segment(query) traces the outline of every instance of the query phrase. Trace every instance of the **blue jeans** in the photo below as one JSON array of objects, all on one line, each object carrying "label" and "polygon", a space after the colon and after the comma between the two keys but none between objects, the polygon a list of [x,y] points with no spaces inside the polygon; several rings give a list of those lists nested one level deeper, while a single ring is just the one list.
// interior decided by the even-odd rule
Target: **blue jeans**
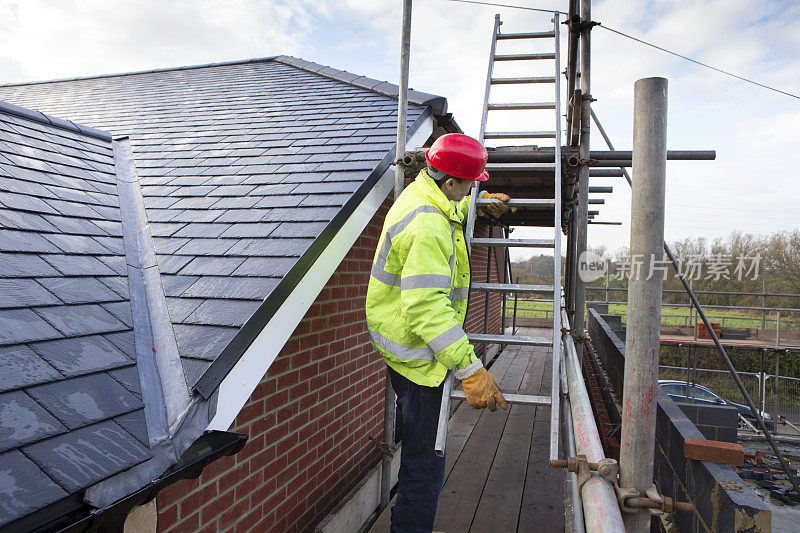
[{"label": "blue jeans", "polygon": [[399,471],[396,503],[392,509],[391,533],[411,533],[432,532],[439,494],[443,486],[445,469],[445,458],[437,456],[434,450],[443,386],[429,387],[416,384],[387,367],[397,399],[397,423],[396,428],[402,440],[401,463]]}]

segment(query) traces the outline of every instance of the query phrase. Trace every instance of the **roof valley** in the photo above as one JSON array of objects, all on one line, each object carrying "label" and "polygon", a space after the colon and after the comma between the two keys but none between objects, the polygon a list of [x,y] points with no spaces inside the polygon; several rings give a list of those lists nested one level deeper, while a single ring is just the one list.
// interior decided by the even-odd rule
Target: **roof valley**
[{"label": "roof valley", "polygon": [[103,508],[161,475],[166,468],[176,463],[183,453],[208,425],[207,405],[190,396],[168,310],[160,273],[137,174],[128,137],[116,139],[112,142],[121,214],[123,239],[128,273],[128,286],[132,311],[137,366],[145,408],[145,418],[153,459],[88,488],[84,500],[97,507]]}]

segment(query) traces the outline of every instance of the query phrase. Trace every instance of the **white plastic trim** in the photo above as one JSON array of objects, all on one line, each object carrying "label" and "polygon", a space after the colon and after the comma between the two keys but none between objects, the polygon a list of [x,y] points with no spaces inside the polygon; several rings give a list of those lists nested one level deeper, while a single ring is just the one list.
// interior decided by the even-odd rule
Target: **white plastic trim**
[{"label": "white plastic trim", "polygon": [[[207,429],[224,431],[228,429],[291,335],[343,259],[394,187],[394,168],[390,166],[345,223],[297,285],[291,294],[259,334],[218,387],[216,412]],[[433,119],[429,117],[408,140],[407,145],[413,147],[422,146],[433,132]]]}]

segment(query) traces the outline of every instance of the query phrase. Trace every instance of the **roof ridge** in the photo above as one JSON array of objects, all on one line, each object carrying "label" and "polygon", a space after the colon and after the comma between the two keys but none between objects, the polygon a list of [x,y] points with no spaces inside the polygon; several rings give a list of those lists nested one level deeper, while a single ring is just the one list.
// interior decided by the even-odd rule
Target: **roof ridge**
[{"label": "roof ridge", "polygon": [[272,61],[279,56],[267,56],[263,57],[241,60],[234,60],[222,62],[217,62],[175,67],[167,67],[137,71],[132,71],[116,73],[65,78],[16,83],[0,84],[0,88],[5,87],[15,87],[64,82],[96,79],[136,75],[154,73],[195,69],[222,66]]},{"label": "roof ridge", "polygon": [[13,115],[19,117],[47,125],[110,142],[113,139],[111,134],[102,130],[78,124],[74,122],[54,117],[44,113],[19,106],[0,100],[0,112]]},{"label": "roof ridge", "polygon": [[[270,59],[274,61],[289,65],[317,74],[321,75],[352,85],[373,91],[396,100],[399,94],[399,85],[355,74],[291,56],[279,55]],[[408,101],[415,104],[431,106],[434,115],[445,115],[447,111],[447,99],[441,96],[409,89],[408,94]]]}]

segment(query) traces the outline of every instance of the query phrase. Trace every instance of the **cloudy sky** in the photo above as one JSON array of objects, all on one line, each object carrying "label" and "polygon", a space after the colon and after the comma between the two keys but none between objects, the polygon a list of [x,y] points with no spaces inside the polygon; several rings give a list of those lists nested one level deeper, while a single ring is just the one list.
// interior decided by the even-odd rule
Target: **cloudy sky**
[{"label": "cloudy sky", "polygon": [[[394,83],[399,79],[400,0],[171,0],[0,0],[0,84],[151,69],[287,54]],[[631,149],[633,83],[641,77],[662,76],[669,79],[669,119],[668,144],[671,149],[717,149],[716,162],[668,162],[666,219],[666,236],[669,241],[691,237],[722,238],[732,231],[767,233],[800,228],[800,172],[795,158],[800,152],[800,101],[713,72],[597,28],[592,37],[592,95],[598,100],[593,106],[618,149]],[[796,94],[800,93],[800,3],[793,0],[658,0],[652,1],[606,0],[593,2],[593,20],[730,71]],[[431,0],[415,1],[412,24],[411,87],[446,96],[458,121],[467,134],[477,135],[494,14],[500,12],[505,32],[548,30],[551,16],[535,12]],[[590,226],[589,245],[626,246],[629,239],[630,193],[623,177],[593,180],[593,185],[614,185],[614,193],[607,196],[599,220],[622,221],[622,226]],[[553,114],[539,112],[529,116],[499,117],[489,128],[528,130],[552,129]],[[566,10],[567,1],[541,0],[534,2],[505,0],[501,3]],[[506,41],[498,52],[527,51],[518,44]],[[528,100],[552,100],[552,95],[530,93]],[[521,94],[496,94],[497,99],[517,100]],[[593,148],[604,149],[600,136],[593,135]],[[507,75],[545,75],[506,70]]]}]

